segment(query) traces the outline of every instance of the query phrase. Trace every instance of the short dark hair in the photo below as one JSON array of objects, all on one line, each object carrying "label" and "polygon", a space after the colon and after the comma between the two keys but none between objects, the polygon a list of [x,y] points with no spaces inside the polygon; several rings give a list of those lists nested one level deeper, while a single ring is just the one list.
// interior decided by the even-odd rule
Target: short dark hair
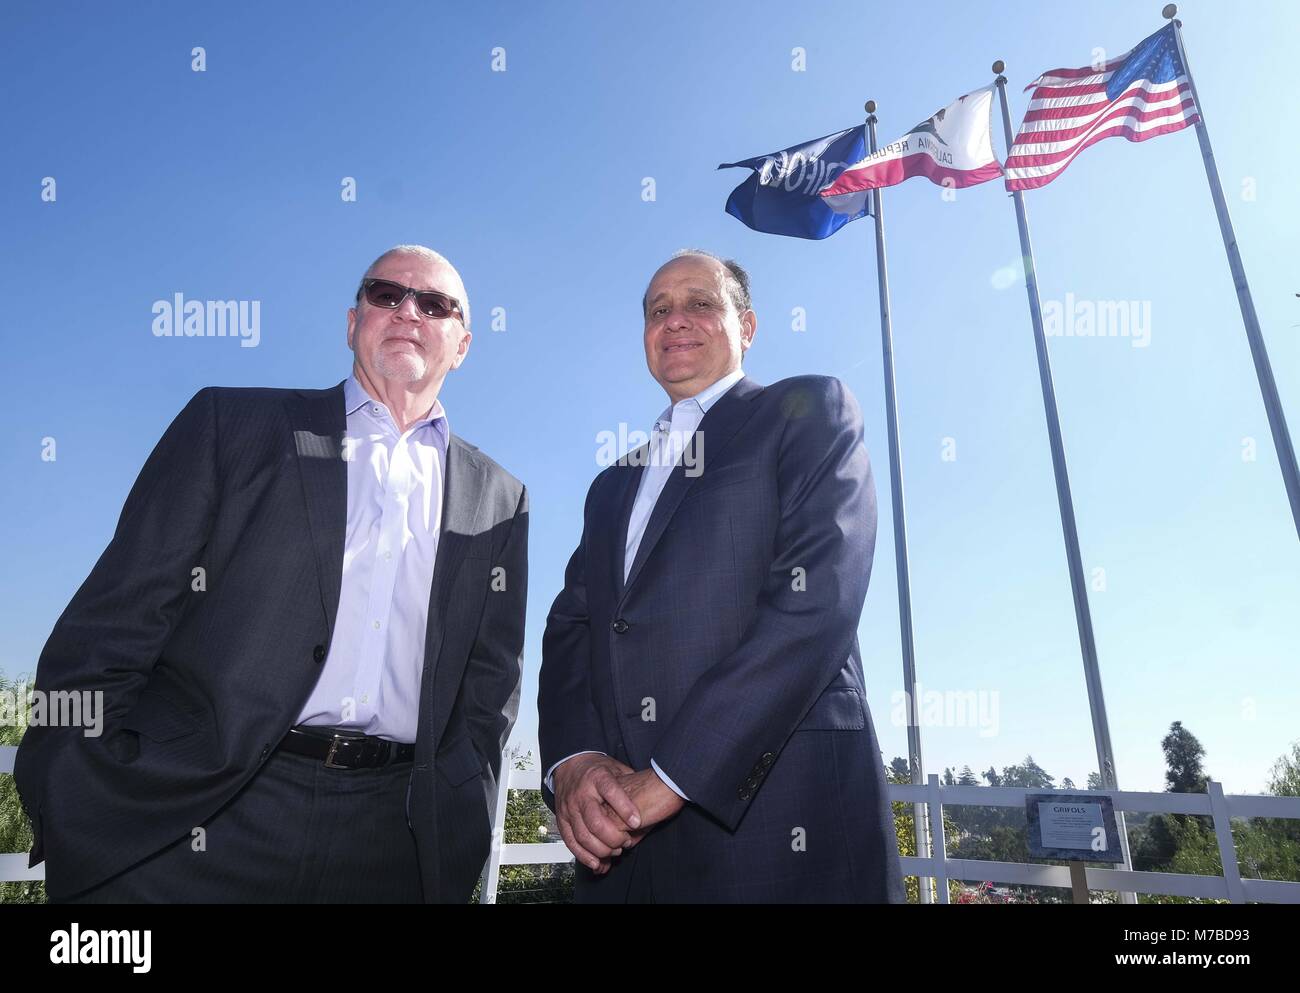
[{"label": "short dark hair", "polygon": [[[752,309],[750,288],[751,282],[748,272],[735,260],[726,259],[704,250],[687,248],[679,250],[671,257],[669,261],[685,257],[701,257],[711,259],[721,264],[725,272],[725,283],[728,296],[739,316]],[[643,294],[642,307],[644,316],[648,301],[648,288]]]}]

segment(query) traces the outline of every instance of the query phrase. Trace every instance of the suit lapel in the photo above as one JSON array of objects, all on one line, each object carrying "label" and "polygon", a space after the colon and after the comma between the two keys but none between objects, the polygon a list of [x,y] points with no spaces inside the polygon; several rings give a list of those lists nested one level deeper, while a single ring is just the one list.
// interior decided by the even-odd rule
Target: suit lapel
[{"label": "suit lapel", "polygon": [[614,475],[615,483],[612,489],[610,498],[612,502],[610,518],[615,522],[608,557],[613,575],[617,596],[621,597],[624,587],[626,541],[630,518],[644,469],[644,458],[649,448],[648,443],[619,459],[618,470]]},{"label": "suit lapel", "polygon": [[308,391],[295,394],[286,401],[315,554],[323,610],[331,639],[339,600],[346,525],[347,469],[342,454],[342,441],[346,428],[343,387],[341,382],[330,390]]},{"label": "suit lapel", "polygon": [[431,584],[426,633],[422,699],[421,706],[430,701],[437,708],[433,713],[433,728],[435,737],[439,734],[454,701],[450,693],[433,694],[434,681],[439,677],[438,662],[445,631],[448,604],[455,579],[473,538],[479,532],[483,493],[487,478],[487,467],[470,446],[452,433],[449,440],[440,534]]},{"label": "suit lapel", "polygon": [[[691,441],[692,450],[699,453],[700,463],[706,473],[709,460],[715,460],[753,413],[752,399],[762,392],[762,387],[747,377],[742,377],[735,386],[717,400],[702,420]],[[635,583],[647,558],[651,554],[680,503],[703,473],[693,476],[686,476],[685,466],[679,463],[672,470],[655,504],[629,573],[623,593]],[[623,518],[619,550],[620,568],[618,576],[622,576],[621,562],[626,538],[627,518]],[[629,502],[628,513],[632,510]]]}]

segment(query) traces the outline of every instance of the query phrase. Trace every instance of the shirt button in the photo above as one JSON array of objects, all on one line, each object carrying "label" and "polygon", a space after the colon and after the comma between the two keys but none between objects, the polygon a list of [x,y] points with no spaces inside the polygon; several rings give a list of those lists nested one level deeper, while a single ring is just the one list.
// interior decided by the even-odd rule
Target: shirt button
[{"label": "shirt button", "polygon": [[385,551],[384,556],[386,560],[391,560],[392,556],[391,550]]},{"label": "shirt button", "polygon": [[629,624],[623,619],[619,618],[612,623],[612,628],[615,633],[621,634],[626,632],[629,628]]},{"label": "shirt button", "polygon": [[373,628],[377,630],[380,628],[380,623],[378,620],[374,620],[373,623]]}]

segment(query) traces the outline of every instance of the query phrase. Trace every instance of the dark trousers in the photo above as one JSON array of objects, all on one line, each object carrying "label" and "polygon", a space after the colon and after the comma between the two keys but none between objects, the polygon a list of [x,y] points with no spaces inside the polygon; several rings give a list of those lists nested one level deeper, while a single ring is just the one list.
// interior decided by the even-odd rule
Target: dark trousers
[{"label": "dark trousers", "polygon": [[408,825],[406,803],[412,763],[408,761],[372,769],[341,770],[326,767],[322,761],[277,750],[246,786],[198,830],[101,884],[68,899],[68,903],[422,903],[422,886],[414,835]]},{"label": "dark trousers", "polygon": [[607,876],[599,877],[580,863],[575,863],[576,882],[574,899],[577,904],[653,904],[657,902],[652,882],[652,875],[655,843],[659,840],[652,833],[640,841],[637,845],[614,860],[614,864]]}]

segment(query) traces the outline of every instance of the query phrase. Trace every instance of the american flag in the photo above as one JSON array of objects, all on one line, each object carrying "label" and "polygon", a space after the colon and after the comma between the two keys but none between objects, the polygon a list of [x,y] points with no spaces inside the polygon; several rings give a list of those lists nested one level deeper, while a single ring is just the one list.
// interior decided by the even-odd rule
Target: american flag
[{"label": "american flag", "polygon": [[1186,70],[1179,53],[1175,26],[1172,22],[1125,54],[1099,68],[1057,69],[1043,74],[1026,88],[1034,91],[1023,123],[1007,157],[1005,186],[1010,191],[1040,188],[1058,177],[1081,150],[1104,138],[1119,136],[1137,142],[1182,129],[1200,120]]}]

